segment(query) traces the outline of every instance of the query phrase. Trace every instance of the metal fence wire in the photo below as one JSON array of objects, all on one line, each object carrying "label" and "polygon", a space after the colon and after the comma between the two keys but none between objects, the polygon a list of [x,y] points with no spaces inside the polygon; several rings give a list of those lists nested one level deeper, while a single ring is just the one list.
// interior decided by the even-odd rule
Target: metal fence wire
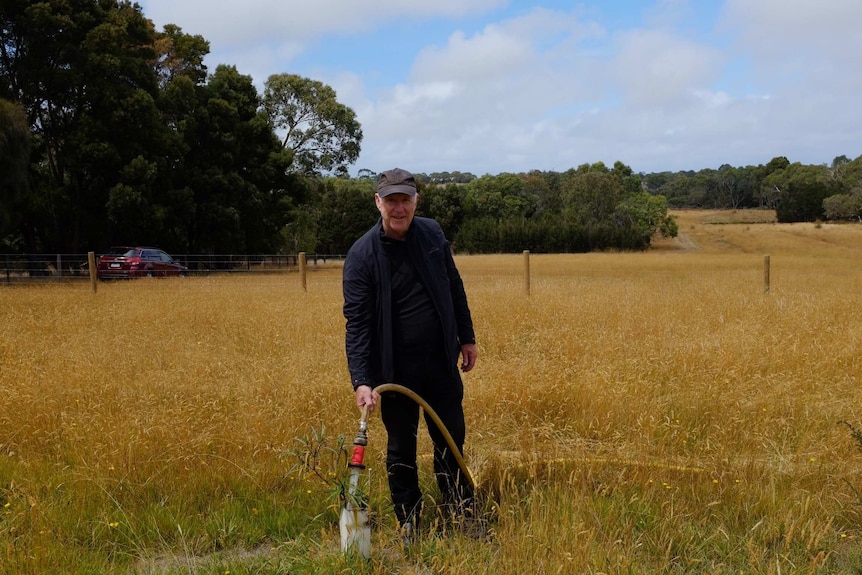
[{"label": "metal fence wire", "polygon": [[[11,283],[23,283],[43,281],[68,281],[89,279],[88,254],[64,253],[54,254],[0,254],[0,282]],[[222,273],[284,273],[298,270],[300,254],[172,254],[173,259],[185,265],[189,276]],[[312,266],[343,262],[344,254],[306,254],[307,265]],[[96,261],[103,254],[95,253]]]}]

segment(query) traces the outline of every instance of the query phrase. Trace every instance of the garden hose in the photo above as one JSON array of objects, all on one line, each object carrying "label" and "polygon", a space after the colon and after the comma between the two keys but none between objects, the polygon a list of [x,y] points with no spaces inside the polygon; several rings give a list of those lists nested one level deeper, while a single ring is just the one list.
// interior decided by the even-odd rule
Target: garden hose
[{"label": "garden hose", "polygon": [[410,398],[424,409],[430,417],[444,437],[456,460],[461,471],[469,483],[471,489],[475,491],[476,487],[474,479],[472,474],[467,466],[459,449],[456,445],[451,435],[440,418],[425,400],[415,392],[408,388],[398,384],[392,383],[384,383],[374,388],[374,391],[380,394],[390,391],[397,392]]}]

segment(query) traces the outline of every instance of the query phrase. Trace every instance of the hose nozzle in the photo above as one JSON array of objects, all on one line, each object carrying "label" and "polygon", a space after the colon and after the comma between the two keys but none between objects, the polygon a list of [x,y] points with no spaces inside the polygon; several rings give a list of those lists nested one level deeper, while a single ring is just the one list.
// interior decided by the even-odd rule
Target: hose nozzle
[{"label": "hose nozzle", "polygon": [[367,446],[367,428],[368,406],[363,406],[359,430],[354,439],[353,444],[354,445],[353,454],[348,466],[363,469],[365,467],[363,463],[365,447]]}]

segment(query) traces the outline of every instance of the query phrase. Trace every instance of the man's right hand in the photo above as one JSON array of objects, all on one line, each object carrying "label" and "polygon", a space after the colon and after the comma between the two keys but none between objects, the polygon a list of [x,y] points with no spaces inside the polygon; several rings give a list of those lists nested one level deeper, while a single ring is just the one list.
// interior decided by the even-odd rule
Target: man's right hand
[{"label": "man's right hand", "polygon": [[358,408],[361,409],[366,405],[370,413],[375,408],[379,400],[379,394],[371,387],[367,385],[361,385],[356,388],[356,403]]}]

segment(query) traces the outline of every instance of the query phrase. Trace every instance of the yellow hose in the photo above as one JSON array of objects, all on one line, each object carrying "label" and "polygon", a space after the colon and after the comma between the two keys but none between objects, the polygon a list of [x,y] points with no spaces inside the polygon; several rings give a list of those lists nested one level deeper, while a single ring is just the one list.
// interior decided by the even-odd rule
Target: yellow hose
[{"label": "yellow hose", "polygon": [[426,401],[416,393],[408,388],[398,384],[390,383],[385,383],[373,388],[379,395],[388,391],[397,392],[407,396],[420,405],[431,418],[444,437],[456,460],[462,472],[467,479],[471,487],[475,492],[476,486],[473,476],[466,464],[461,453],[443,422]]}]

